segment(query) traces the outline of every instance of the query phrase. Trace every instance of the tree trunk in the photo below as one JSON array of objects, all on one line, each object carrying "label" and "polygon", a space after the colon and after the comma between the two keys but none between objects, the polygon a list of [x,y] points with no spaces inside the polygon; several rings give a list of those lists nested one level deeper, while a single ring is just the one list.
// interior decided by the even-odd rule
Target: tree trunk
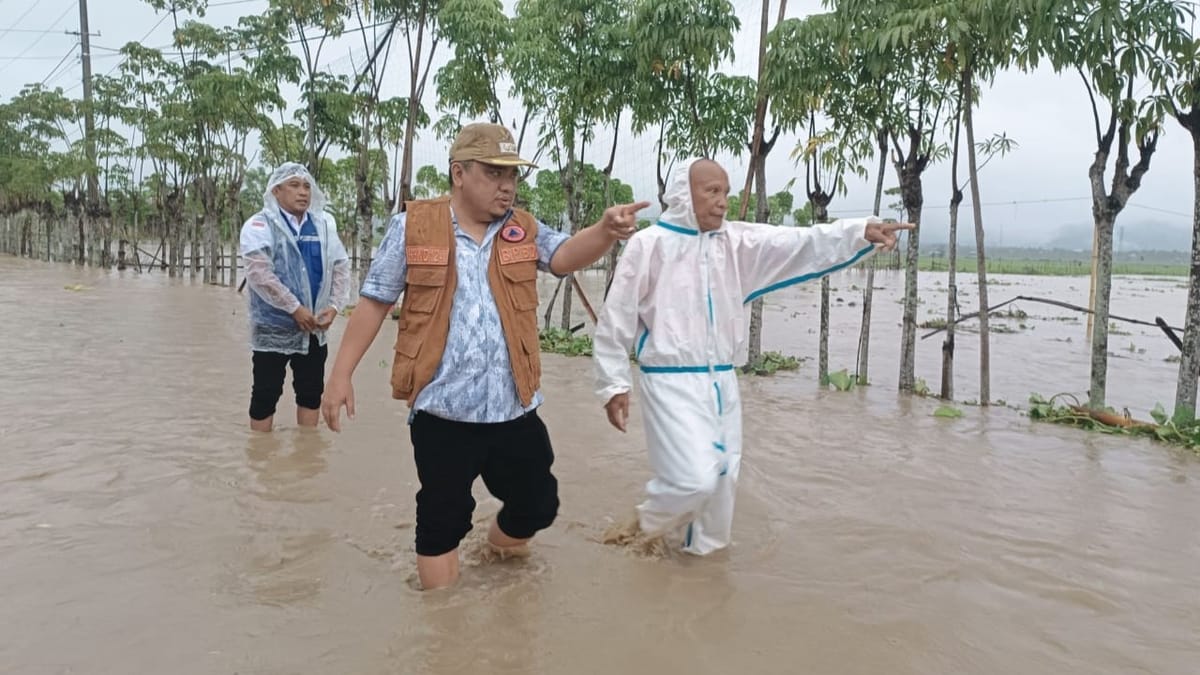
[{"label": "tree trunk", "polygon": [[[760,88],[760,95],[756,105],[753,135],[751,142],[751,173],[755,175],[757,199],[756,222],[767,223],[769,206],[767,202],[765,168],[765,158],[772,148],[779,132],[777,126],[773,139],[768,142],[765,138],[765,120],[769,102],[765,91]],[[763,297],[752,300],[749,332],[748,355],[749,362],[753,363],[761,357],[763,310]],[[769,19],[770,0],[763,0],[761,10],[757,81],[761,83],[765,73],[767,50],[767,42],[770,30]],[[787,0],[781,0],[778,12],[777,24],[783,20],[786,14]],[[743,199],[748,201],[750,195],[743,193]]]},{"label": "tree trunk", "polygon": [[960,83],[958,106],[955,123],[951,164],[951,197],[949,209],[949,231],[947,257],[948,271],[948,279],[946,321],[946,331],[942,346],[942,366],[940,396],[943,400],[954,400],[954,358],[957,310],[957,249],[958,215],[963,195],[959,187],[958,171],[960,152],[960,135],[964,112],[963,106],[965,80]]},{"label": "tree trunk", "polygon": [[[619,127],[621,115],[618,111],[614,125],[614,136],[608,164],[604,170],[604,203],[607,208],[613,204],[611,180],[611,176],[614,166],[619,134]],[[603,299],[607,298],[608,291],[611,285],[622,246],[621,240],[614,242],[607,256],[606,272]]]},{"label": "tree trunk", "polygon": [[[820,287],[819,351],[818,358],[818,381],[824,386],[829,382],[829,347],[830,301],[830,282],[828,276],[821,278]],[[810,197],[814,223],[828,223],[828,213],[827,209],[829,201],[828,196],[823,195],[815,199]]]},{"label": "tree trunk", "polygon": [[923,189],[919,159],[911,156],[899,172],[904,205],[908,213],[908,220],[918,227],[908,232],[906,251],[904,305],[902,327],[902,346],[899,382],[900,391],[911,393],[915,388],[915,351],[918,302],[918,273],[920,221],[923,204]]},{"label": "tree trunk", "polygon": [[189,248],[191,265],[191,278],[194,280],[200,274],[201,268],[200,224],[201,220],[199,216],[192,216],[190,224],[190,244]]},{"label": "tree trunk", "polygon": [[[866,288],[863,293],[863,311],[858,352],[857,375],[858,385],[863,386],[869,384],[869,371],[868,367],[869,357],[870,329],[876,258],[873,258],[867,270]],[[888,131],[882,128],[876,140],[880,151],[880,158],[874,204],[873,214],[878,216],[880,212],[883,194],[888,152],[887,147]]]},{"label": "tree trunk", "polygon": [[372,253],[373,237],[372,229],[373,211],[372,194],[368,184],[369,162],[369,139],[368,130],[369,124],[364,124],[362,146],[355,173],[355,179],[357,194],[357,242],[352,242],[351,250],[356,246],[362,249],[357,257],[359,285],[365,280],[368,270]]},{"label": "tree trunk", "polygon": [[976,239],[980,338],[980,384],[979,403],[983,406],[990,406],[990,332],[988,311],[989,303],[985,247],[985,237],[973,122],[974,88],[972,71],[968,69],[963,72],[963,85],[965,94],[964,119],[967,141],[970,186],[972,197],[972,207]]},{"label": "tree trunk", "polygon": [[1194,152],[1193,167],[1194,189],[1193,237],[1186,319],[1175,401],[1175,413],[1195,417],[1197,397],[1197,382],[1200,377],[1200,104],[1193,107],[1190,128]]},{"label": "tree trunk", "polygon": [[87,218],[86,211],[81,210],[78,215],[78,238],[76,260],[78,265],[83,266],[86,262],[86,226]]},{"label": "tree trunk", "polygon": [[[568,158],[566,173],[566,192],[568,203],[568,215],[570,232],[573,236],[581,228],[582,212],[579,169],[573,139],[569,139],[570,145],[567,150]],[[573,290],[571,283],[565,283],[563,290],[562,303],[561,326],[563,330],[569,331],[571,327],[571,317]]]},{"label": "tree trunk", "polygon": [[565,331],[570,331],[571,325],[571,320],[573,289],[571,284],[567,283],[563,284],[560,327]]},{"label": "tree trunk", "polygon": [[[756,222],[765,223],[769,222],[769,205],[766,192],[765,163],[766,153],[770,150],[760,141],[758,156],[752,159],[755,165]],[[749,331],[748,357],[751,364],[761,359],[762,349],[762,332],[764,299],[760,297],[751,302],[751,313]]]},{"label": "tree trunk", "polygon": [[957,174],[958,148],[955,147],[953,160],[955,167],[952,171],[954,184],[950,207],[948,254],[948,285],[946,319],[946,333],[942,347],[943,358],[942,365],[940,397],[946,400],[952,400],[954,396],[954,375],[955,323],[958,308],[956,272],[957,254],[958,212],[963,196],[957,185]]},{"label": "tree trunk", "polygon": [[161,237],[161,256],[160,263],[161,267],[166,269],[170,278],[176,277],[178,273],[178,247],[177,243],[178,237],[177,231],[178,225],[174,229],[164,220],[161,225],[163,229]]},{"label": "tree trunk", "polygon": [[571,285],[564,283],[565,279],[560,278],[557,283],[554,291],[548,303],[544,318],[543,330],[548,331],[552,320],[552,316],[553,308],[558,296],[564,285],[568,287]]},{"label": "tree trunk", "polygon": [[[238,266],[240,259],[240,224],[245,222],[242,212],[242,206],[240,196],[240,189],[235,189],[232,181],[226,192],[227,211],[235,221],[230,229],[228,265],[228,285],[232,288],[236,289],[238,285]],[[236,178],[236,184],[240,187],[244,182],[244,174]]]},{"label": "tree trunk", "polygon": [[1112,282],[1112,246],[1115,215],[1105,209],[1098,209],[1096,215],[1097,255],[1096,293],[1094,311],[1095,321],[1092,333],[1091,348],[1092,348],[1089,393],[1089,405],[1096,409],[1104,409],[1106,396],[1108,345],[1109,330],[1108,322]]},{"label": "tree trunk", "polygon": [[21,226],[20,237],[20,256],[32,257],[32,216],[27,213]]},{"label": "tree trunk", "polygon": [[829,339],[830,317],[830,282],[828,276],[821,278],[820,289],[819,351],[818,362],[818,373],[819,381],[823,386],[829,382]]},{"label": "tree trunk", "polygon": [[206,284],[215,284],[219,282],[221,272],[218,239],[219,215],[215,187],[215,185],[210,188],[210,207],[206,209],[204,220],[205,250],[206,261],[204,280]]},{"label": "tree trunk", "polygon": [[104,209],[105,213],[100,222],[102,237],[99,257],[100,265],[106,269],[113,266],[112,241],[112,235],[114,228],[111,214],[111,210],[106,205]]}]

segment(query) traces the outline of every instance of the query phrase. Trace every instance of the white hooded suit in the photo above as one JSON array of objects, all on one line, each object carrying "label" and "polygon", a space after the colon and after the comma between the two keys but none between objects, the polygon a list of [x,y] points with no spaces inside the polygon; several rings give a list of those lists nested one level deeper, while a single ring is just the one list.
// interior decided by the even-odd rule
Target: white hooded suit
[{"label": "white hooded suit", "polygon": [[600,313],[593,344],[597,394],[603,402],[632,389],[630,351],[637,361],[649,457],[654,476],[646,485],[646,498],[638,507],[639,527],[649,535],[683,533],[683,551],[703,556],[729,545],[742,443],[741,403],[735,366],[745,360],[749,302],[774,290],[816,279],[866,259],[876,247],[864,239],[867,218],[844,220],[803,229],[724,220],[719,229],[701,233],[692,206],[689,171],[696,158],[676,166],[664,195],[668,207],[656,224],[633,235],[619,261],[610,290]]}]

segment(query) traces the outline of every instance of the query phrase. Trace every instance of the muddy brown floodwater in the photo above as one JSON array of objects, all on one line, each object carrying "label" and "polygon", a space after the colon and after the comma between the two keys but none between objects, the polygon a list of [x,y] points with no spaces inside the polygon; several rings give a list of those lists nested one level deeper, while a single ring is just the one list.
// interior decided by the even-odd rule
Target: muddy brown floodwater
[{"label": "muddy brown floodwater", "polygon": [[[1194,456],[1159,445],[1032,423],[1013,410],[967,408],[961,419],[933,418],[936,401],[895,394],[899,278],[881,275],[872,377],[877,385],[845,393],[817,391],[811,363],[795,374],[744,379],[747,439],[733,549],[708,559],[648,559],[595,542],[605,527],[628,513],[648,476],[638,414],[627,437],[610,430],[591,391],[589,361],[547,355],[544,415],[555,441],[563,507],[527,561],[480,564],[478,527],[466,541],[464,578],[454,591],[424,594],[412,589],[415,479],[402,406],[388,397],[387,367],[396,324],[389,321],[356,374],[358,417],[340,434],[296,430],[291,399],[285,396],[276,433],[253,436],[244,427],[251,368],[245,342],[244,298],[229,290],[147,275],[86,270],[0,257],[0,310],[7,319],[0,354],[0,672],[17,674],[590,673],[1055,674],[1192,675],[1200,663],[1200,465]],[[1083,325],[1050,319],[1052,308],[1024,305],[1026,328],[995,339],[995,395],[1020,404],[1030,391],[1085,390],[1087,375]],[[1113,360],[1110,399],[1139,411],[1171,398],[1173,372],[1165,339],[1134,331],[1130,356]],[[815,353],[815,286],[780,293],[768,304],[767,347],[802,355]],[[1119,280],[1114,312],[1183,316],[1178,280]],[[833,367],[853,367],[858,275],[836,277]],[[1086,280],[1010,277],[991,294],[1073,292],[1086,301]],[[960,397],[972,398],[972,335],[960,340]],[[919,373],[936,387],[938,340],[921,343]],[[924,312],[941,306],[934,277],[928,274]],[[498,508],[477,485],[480,522]]]}]

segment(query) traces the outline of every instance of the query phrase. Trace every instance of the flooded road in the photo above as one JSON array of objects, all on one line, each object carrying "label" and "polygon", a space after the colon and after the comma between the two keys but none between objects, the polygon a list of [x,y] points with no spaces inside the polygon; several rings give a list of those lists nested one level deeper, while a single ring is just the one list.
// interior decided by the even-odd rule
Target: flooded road
[{"label": "flooded road", "polygon": [[[733,549],[708,559],[646,559],[596,542],[606,525],[628,514],[648,477],[637,407],[627,437],[610,430],[591,391],[589,360],[545,356],[545,418],[555,442],[563,510],[527,560],[485,566],[477,555],[483,527],[467,537],[463,581],[455,591],[425,594],[413,590],[412,529],[416,486],[403,404],[389,398],[388,375],[395,324],[389,321],[355,374],[358,414],[340,435],[295,429],[291,394],[285,394],[273,435],[252,435],[244,427],[251,375],[242,295],[154,275],[94,271],[0,257],[0,309],[9,320],[0,356],[0,672],[27,675],[71,673],[623,673],[1050,674],[1191,675],[1200,661],[1200,460],[1169,447],[1033,423],[1012,410],[965,407],[961,420],[934,419],[937,401],[895,394],[899,279],[880,276],[872,360],[875,386],[844,392],[818,392],[813,361],[796,374],[743,379],[747,434]],[[1056,309],[1025,304],[1027,327],[994,340],[994,396],[1022,404],[1029,392],[1084,391],[1087,383],[1085,325],[1048,318]],[[1110,401],[1138,411],[1171,399],[1175,379],[1169,343],[1149,329],[1126,336],[1136,349],[1110,365]],[[795,288],[769,298],[765,347],[799,355],[815,355],[817,286]],[[1113,311],[1143,318],[1183,316],[1179,280],[1121,280]],[[858,322],[856,275],[836,278],[832,367],[852,369]],[[1086,304],[1087,280],[1010,277],[991,296],[1078,291],[1065,301]],[[960,399],[974,396],[974,335],[959,338]],[[921,342],[917,373],[936,388],[940,339]],[[933,275],[924,275],[930,290],[921,311],[945,311]],[[477,523],[499,508],[477,484]]]}]

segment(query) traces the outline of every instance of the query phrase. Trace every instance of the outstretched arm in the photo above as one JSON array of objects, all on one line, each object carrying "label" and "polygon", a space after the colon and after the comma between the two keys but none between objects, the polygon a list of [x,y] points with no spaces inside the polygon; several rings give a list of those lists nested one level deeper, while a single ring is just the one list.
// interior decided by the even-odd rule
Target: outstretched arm
[{"label": "outstretched arm", "polygon": [[636,213],[649,206],[649,202],[639,202],[634,204],[618,205],[607,208],[600,221],[578,232],[562,244],[555,253],[550,263],[550,271],[556,275],[563,276],[584,268],[602,258],[617,240],[629,239],[636,230]]},{"label": "outstretched arm", "polygon": [[742,273],[744,303],[749,302],[774,290],[817,279],[865,260],[880,247],[887,249],[895,247],[897,231],[914,228],[905,223],[883,223],[874,217],[841,220],[806,228],[744,223],[737,255]]}]

